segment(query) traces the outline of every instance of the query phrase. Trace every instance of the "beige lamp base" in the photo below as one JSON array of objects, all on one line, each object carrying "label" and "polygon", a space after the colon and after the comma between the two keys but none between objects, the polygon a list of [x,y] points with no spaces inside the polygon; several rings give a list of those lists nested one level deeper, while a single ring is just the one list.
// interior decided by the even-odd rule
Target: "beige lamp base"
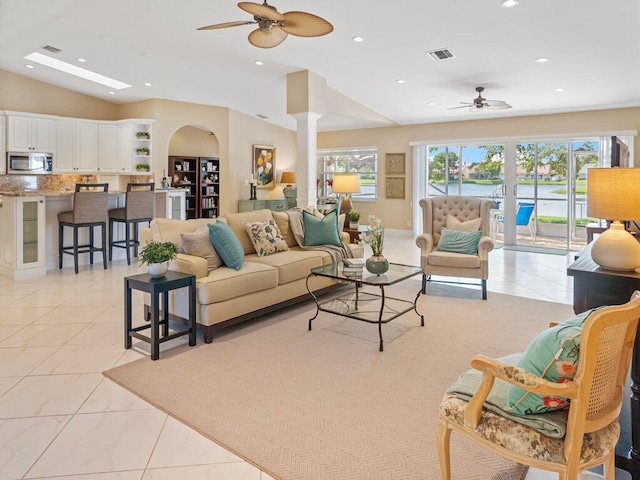
[{"label": "beige lamp base", "polygon": [[595,241],[591,250],[591,256],[595,263],[606,269],[622,271],[630,271],[640,267],[640,244],[624,227],[619,221],[615,221],[610,228],[600,235]]}]

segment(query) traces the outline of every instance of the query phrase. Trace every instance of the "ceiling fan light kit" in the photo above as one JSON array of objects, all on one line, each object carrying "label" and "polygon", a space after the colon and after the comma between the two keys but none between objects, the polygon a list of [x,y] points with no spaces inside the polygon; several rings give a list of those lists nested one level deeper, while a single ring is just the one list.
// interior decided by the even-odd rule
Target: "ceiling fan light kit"
[{"label": "ceiling fan light kit", "polygon": [[282,43],[289,34],[302,37],[316,37],[325,35],[333,31],[332,24],[320,17],[306,12],[294,11],[281,14],[276,8],[268,4],[265,0],[263,4],[259,4],[251,2],[241,2],[237,4],[239,8],[253,15],[253,21],[238,21],[221,23],[198,28],[198,30],[207,30],[225,28],[253,24],[257,24],[258,28],[249,34],[248,39],[251,44],[259,48],[272,48]]}]

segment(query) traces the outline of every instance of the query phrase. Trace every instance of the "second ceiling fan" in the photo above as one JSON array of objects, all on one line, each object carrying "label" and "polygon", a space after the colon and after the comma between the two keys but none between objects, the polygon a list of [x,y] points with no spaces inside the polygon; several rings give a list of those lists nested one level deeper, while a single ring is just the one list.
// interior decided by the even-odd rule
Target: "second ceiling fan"
[{"label": "second ceiling fan", "polygon": [[317,37],[333,32],[332,24],[320,17],[309,13],[296,11],[279,13],[276,8],[270,5],[264,0],[263,4],[248,2],[237,3],[239,8],[253,15],[253,21],[237,21],[221,23],[198,28],[197,30],[208,30],[253,24],[257,24],[258,28],[249,34],[248,39],[251,44],[260,48],[272,48],[283,42],[289,34],[304,37]]},{"label": "second ceiling fan", "polygon": [[450,108],[448,110],[454,109],[467,108],[471,111],[479,111],[485,109],[497,110],[502,109],[508,109],[513,107],[504,101],[500,100],[489,100],[482,97],[482,92],[484,91],[484,87],[476,87],[476,91],[478,92],[478,96],[471,102],[459,102],[463,105],[459,106]]}]

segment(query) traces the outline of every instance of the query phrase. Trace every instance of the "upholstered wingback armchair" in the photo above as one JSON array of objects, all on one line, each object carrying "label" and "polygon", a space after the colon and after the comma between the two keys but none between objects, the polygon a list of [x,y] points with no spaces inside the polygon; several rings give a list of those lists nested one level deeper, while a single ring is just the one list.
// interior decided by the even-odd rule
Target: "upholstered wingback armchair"
[{"label": "upholstered wingback armchair", "polygon": [[[487,299],[486,282],[488,275],[488,255],[494,245],[490,235],[490,212],[493,204],[491,200],[460,196],[443,196],[421,199],[419,203],[423,213],[423,234],[417,237],[416,244],[421,250],[421,266],[423,273],[422,291],[426,294],[426,283],[432,275],[481,279],[482,299]],[[440,244],[444,228],[446,228],[447,245]],[[473,248],[477,240],[477,251]],[[456,232],[467,232],[471,234],[461,233]],[[474,237],[468,239],[463,237]]]}]

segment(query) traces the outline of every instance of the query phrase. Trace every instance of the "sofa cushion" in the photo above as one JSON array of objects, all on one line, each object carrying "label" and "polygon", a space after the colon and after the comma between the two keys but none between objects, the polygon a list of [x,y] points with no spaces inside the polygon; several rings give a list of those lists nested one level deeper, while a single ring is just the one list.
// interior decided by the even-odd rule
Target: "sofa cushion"
[{"label": "sofa cushion", "polygon": [[246,223],[261,222],[265,222],[269,220],[273,220],[272,210],[264,209],[254,211],[228,214],[222,216],[226,219],[227,223],[238,239],[246,255],[256,253],[252,242],[246,232],[244,225]]},{"label": "sofa cushion", "polygon": [[181,233],[192,233],[200,226],[215,222],[217,219],[196,219],[182,220],[159,217],[154,219],[150,222],[150,226],[153,241],[164,242],[170,241],[177,245],[179,253],[184,253],[184,249],[182,245]]},{"label": "sofa cushion", "polygon": [[244,223],[245,229],[253,244],[255,250],[258,256],[265,256],[284,251],[289,249],[274,219],[263,222]]},{"label": "sofa cushion", "polygon": [[[271,266],[277,268],[278,272],[278,284],[280,285],[306,278],[309,274],[311,268],[322,266],[325,262],[325,256],[332,258],[325,252],[312,251],[295,249],[267,256],[263,256],[251,255],[246,258],[248,262],[253,262]],[[322,253],[326,254],[323,257]]]},{"label": "sofa cushion", "polygon": [[273,211],[272,215],[282,235],[286,242],[288,247],[292,247],[297,246],[297,242],[291,228],[287,212],[281,212]]},{"label": "sofa cushion", "polygon": [[472,255],[477,255],[478,251],[478,244],[482,235],[481,231],[470,232],[470,231],[453,230],[445,227],[442,227],[441,234],[436,250],[440,251]]},{"label": "sofa cushion", "polygon": [[304,246],[334,245],[340,247],[342,246],[337,226],[337,212],[334,210],[330,212],[321,219],[310,213],[303,209],[302,213],[304,233]]},{"label": "sofa cushion", "polygon": [[456,253],[437,251],[437,250],[430,253],[427,258],[427,261],[430,266],[438,266],[459,268],[480,269],[480,257],[477,255],[468,255]]},{"label": "sofa cushion", "polygon": [[204,225],[200,225],[193,233],[182,233],[181,236],[182,245],[186,254],[201,257],[207,260],[208,267],[208,271],[213,270],[223,265],[223,261],[215,250],[211,241],[208,227]]},{"label": "sofa cushion", "polygon": [[210,238],[213,245],[225,264],[227,266],[235,270],[239,270],[244,261],[244,252],[242,246],[235,234],[228,225],[222,222],[215,222],[217,223],[208,225]]},{"label": "sofa cushion", "polygon": [[208,276],[197,280],[197,299],[199,304],[204,305],[220,302],[234,298],[258,293],[278,286],[278,270],[271,266],[247,261],[243,263],[242,267],[238,270],[222,267],[212,271]]}]

